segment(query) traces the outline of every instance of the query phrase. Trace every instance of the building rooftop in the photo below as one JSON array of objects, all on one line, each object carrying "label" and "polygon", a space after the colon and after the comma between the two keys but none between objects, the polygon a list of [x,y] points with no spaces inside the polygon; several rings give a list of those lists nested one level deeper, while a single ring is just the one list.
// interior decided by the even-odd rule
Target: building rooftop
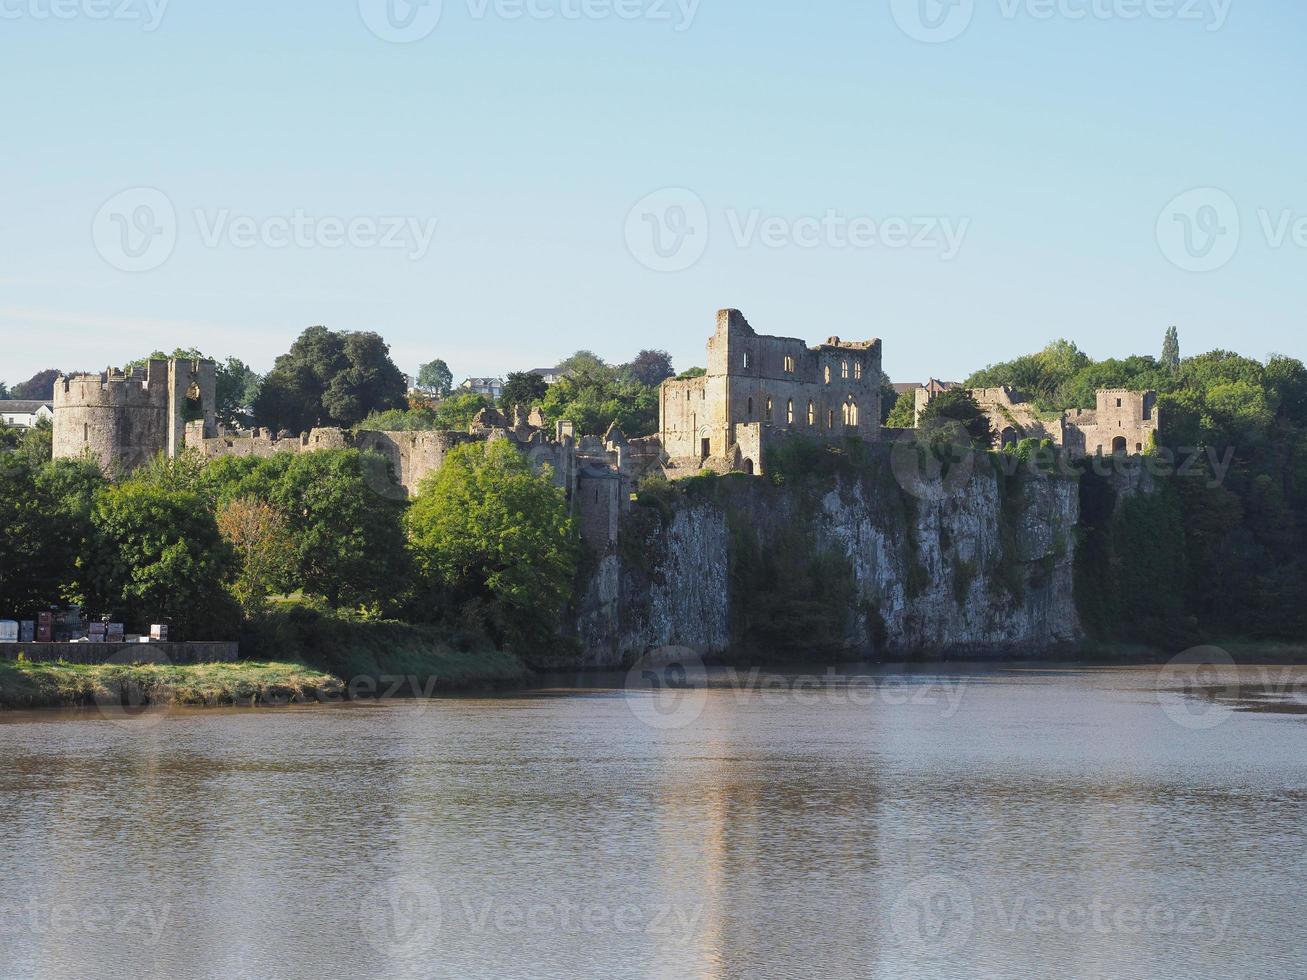
[{"label": "building rooftop", "polygon": [[0,413],[17,414],[35,414],[42,406],[53,411],[53,401],[43,400],[20,400],[11,399],[7,400],[0,400]]}]

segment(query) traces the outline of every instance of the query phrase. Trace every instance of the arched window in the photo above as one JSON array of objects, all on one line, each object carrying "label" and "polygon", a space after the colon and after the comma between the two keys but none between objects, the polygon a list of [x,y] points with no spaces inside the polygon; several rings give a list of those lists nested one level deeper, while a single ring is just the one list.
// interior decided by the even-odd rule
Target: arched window
[{"label": "arched window", "polygon": [[831,382],[831,368],[828,363],[824,368],[824,381],[828,386]]},{"label": "arched window", "polygon": [[862,363],[859,361],[854,361],[854,374],[855,380],[862,380]]},{"label": "arched window", "polygon": [[850,425],[856,428],[859,424],[859,410],[856,402],[851,402],[849,408]]},{"label": "arched window", "polygon": [[770,422],[772,418],[773,404],[772,400],[770,397],[766,400],[765,419]]},{"label": "arched window", "polygon": [[808,404],[808,423],[809,427],[814,426],[816,418],[814,402],[810,400]]},{"label": "arched window", "polygon": [[794,419],[794,404],[791,398],[787,403],[787,425],[793,425]]},{"label": "arched window", "polygon": [[849,405],[846,403],[842,405],[842,412],[843,424],[847,427],[850,423],[850,416]]},{"label": "arched window", "polygon": [[828,411],[828,421],[827,425],[828,429],[833,429],[835,425],[835,414],[833,409]]},{"label": "arched window", "polygon": [[750,366],[750,354],[746,351],[743,355],[743,367],[746,371]]},{"label": "arched window", "polygon": [[841,373],[842,379],[847,380],[849,377],[849,362],[846,360],[841,363]]},{"label": "arched window", "polygon": [[795,369],[795,360],[793,356],[786,356],[784,359],[784,371],[787,373],[793,373]]},{"label": "arched window", "polygon": [[687,401],[691,401],[691,391],[687,389]]}]

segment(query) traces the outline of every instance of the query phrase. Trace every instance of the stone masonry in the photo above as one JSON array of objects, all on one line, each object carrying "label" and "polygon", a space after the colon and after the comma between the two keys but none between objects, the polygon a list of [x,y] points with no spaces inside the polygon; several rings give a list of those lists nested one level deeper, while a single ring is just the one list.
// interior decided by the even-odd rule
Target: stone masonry
[{"label": "stone masonry", "polygon": [[738,309],[718,312],[716,332],[709,340],[707,374],[701,378],[664,381],[660,394],[660,439],[674,476],[706,468],[725,472],[764,473],[766,448],[780,440],[797,435],[835,443],[851,436],[874,441],[880,434],[882,347],[880,340],[851,342],[835,337],[812,349],[801,339],[758,335]]}]

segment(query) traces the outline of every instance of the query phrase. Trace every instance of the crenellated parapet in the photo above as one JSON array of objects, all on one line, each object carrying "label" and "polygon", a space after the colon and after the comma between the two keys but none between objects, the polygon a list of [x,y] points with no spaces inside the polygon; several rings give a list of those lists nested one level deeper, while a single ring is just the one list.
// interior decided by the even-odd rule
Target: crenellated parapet
[{"label": "crenellated parapet", "polygon": [[207,434],[216,435],[216,368],[213,361],[153,360],[128,372],[110,368],[100,374],[79,374],[57,378],[54,388],[53,451],[56,459],[91,454],[109,475],[121,475],[142,465],[161,452],[174,457],[184,448],[188,422],[199,422]]}]

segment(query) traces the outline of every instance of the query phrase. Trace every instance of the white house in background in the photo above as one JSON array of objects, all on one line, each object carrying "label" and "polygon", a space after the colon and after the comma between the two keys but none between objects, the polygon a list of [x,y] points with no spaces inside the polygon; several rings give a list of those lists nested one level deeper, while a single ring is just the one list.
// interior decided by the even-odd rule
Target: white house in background
[{"label": "white house in background", "polygon": [[0,424],[25,428],[34,428],[42,418],[53,423],[53,402],[34,400],[0,400]]},{"label": "white house in background", "polygon": [[503,378],[468,378],[460,386],[460,391],[472,392],[497,401],[502,395],[504,384]]},{"label": "white house in background", "polygon": [[528,373],[542,378],[547,385],[552,385],[563,379],[563,375],[559,368],[554,367],[552,368],[539,368],[531,369]]}]

